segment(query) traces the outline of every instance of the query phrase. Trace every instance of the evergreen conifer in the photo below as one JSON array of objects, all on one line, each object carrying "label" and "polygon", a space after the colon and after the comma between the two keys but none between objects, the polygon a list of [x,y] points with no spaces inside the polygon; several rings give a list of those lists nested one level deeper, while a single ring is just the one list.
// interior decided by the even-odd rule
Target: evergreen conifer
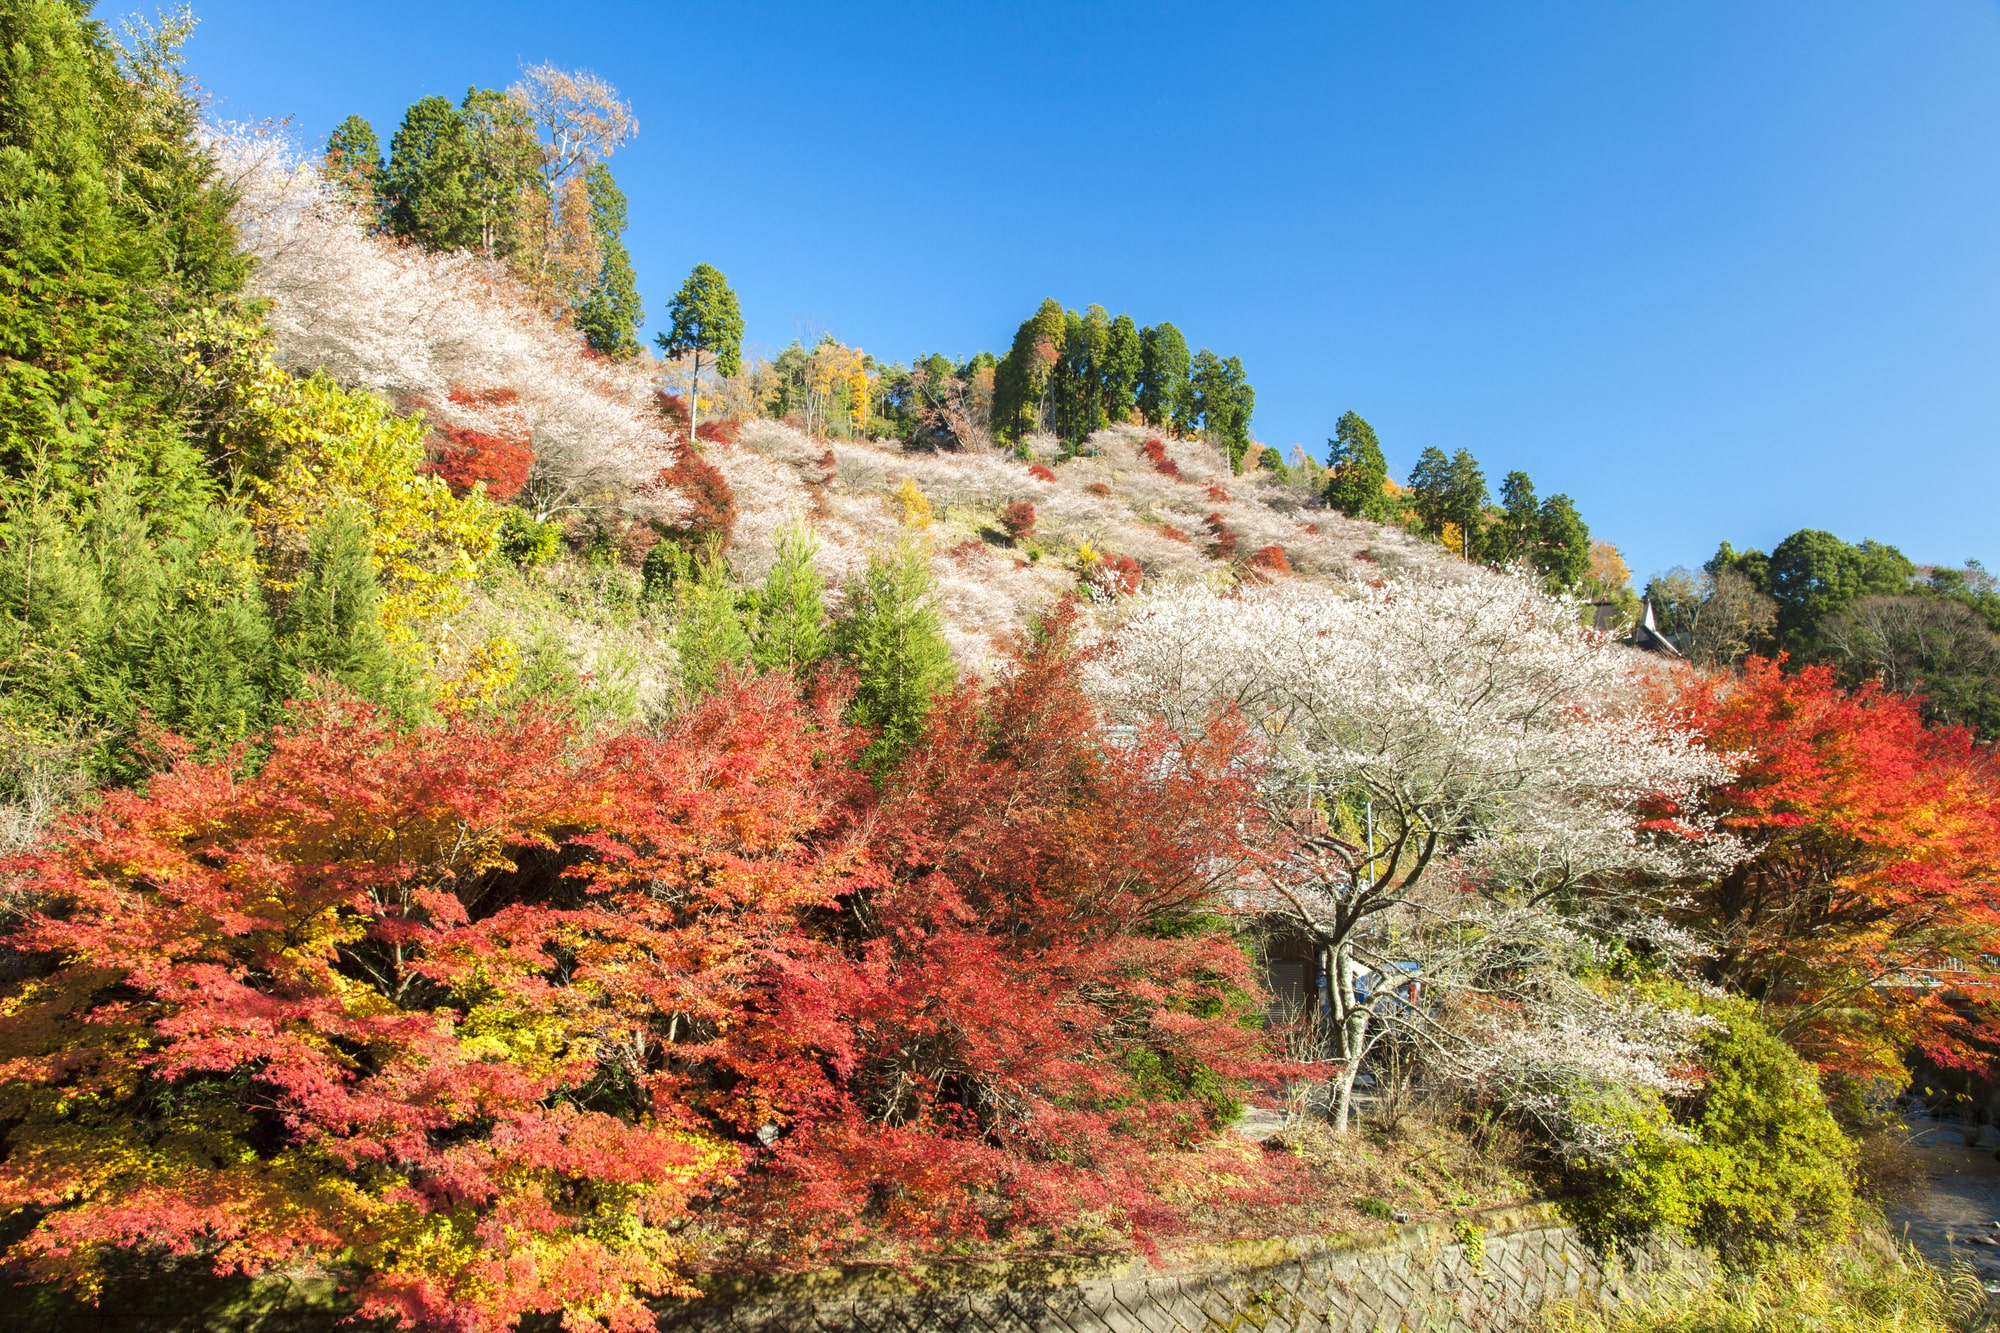
[{"label": "evergreen conifer", "polygon": [[576,321],[590,347],[616,362],[635,358],[641,348],[636,335],[645,318],[631,259],[622,239],[628,216],[628,201],[603,163],[594,163],[584,177],[590,206],[590,225],[601,257],[599,274],[577,312]]},{"label": "evergreen conifer", "polygon": [[378,616],[379,592],[374,574],[366,521],[347,504],[335,507],[314,532],[307,566],[276,627],[280,690],[286,695],[297,695],[310,675],[324,675],[374,702],[390,702],[397,683],[397,664],[385,642]]},{"label": "evergreen conifer", "polygon": [[752,643],[733,588],[729,585],[727,564],[719,550],[712,547],[673,583],[676,621],[672,640],[679,662],[683,697],[692,701],[713,692],[731,669],[741,669],[750,659]]},{"label": "evergreen conifer", "polygon": [[828,646],[822,581],[811,561],[819,546],[803,523],[786,525],[776,533],[777,560],[768,575],[760,595],[751,653],[752,663],[760,670],[786,670],[798,676],[811,668],[826,652]]},{"label": "evergreen conifer", "polygon": [[852,721],[875,732],[863,760],[878,771],[892,767],[920,734],[937,696],[952,685],[954,673],[928,554],[919,542],[907,539],[889,551],[877,554],[847,591],[845,611],[834,627],[834,647],[857,676]]}]

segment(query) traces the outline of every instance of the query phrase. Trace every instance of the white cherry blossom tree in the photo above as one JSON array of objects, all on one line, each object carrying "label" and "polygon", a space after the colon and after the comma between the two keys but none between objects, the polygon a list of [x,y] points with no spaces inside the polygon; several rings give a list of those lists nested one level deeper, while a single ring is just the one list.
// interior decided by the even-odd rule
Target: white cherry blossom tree
[{"label": "white cherry blossom tree", "polygon": [[[1657,917],[1661,887],[1729,862],[1734,846],[1703,814],[1703,790],[1729,776],[1729,766],[1671,719],[1645,707],[1634,653],[1581,626],[1575,607],[1521,578],[1482,575],[1458,580],[1432,573],[1359,590],[1298,583],[1226,593],[1192,587],[1143,598],[1094,670],[1094,688],[1114,711],[1133,721],[1156,716],[1191,738],[1227,709],[1240,714],[1263,741],[1261,804],[1276,837],[1260,869],[1258,892],[1315,941],[1329,979],[1337,1125],[1346,1127],[1356,1077],[1389,1018],[1434,1028],[1447,990],[1489,984],[1501,957],[1513,982],[1546,989],[1553,929],[1650,938],[1664,948],[1686,944]],[[1426,1003],[1408,1003],[1414,985],[1425,989]]]}]

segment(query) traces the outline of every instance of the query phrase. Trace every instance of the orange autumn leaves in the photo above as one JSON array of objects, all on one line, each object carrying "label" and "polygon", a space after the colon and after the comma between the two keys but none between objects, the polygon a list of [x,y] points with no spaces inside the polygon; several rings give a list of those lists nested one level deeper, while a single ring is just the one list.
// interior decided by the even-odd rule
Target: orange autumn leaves
[{"label": "orange autumn leaves", "polygon": [[1914,1051],[1947,1066],[1984,1067],[1991,1058],[1993,981],[1982,960],[2000,954],[2000,779],[1993,754],[1961,729],[1926,729],[1915,701],[1871,686],[1844,691],[1825,666],[1786,673],[1775,663],[1752,658],[1739,675],[1698,681],[1682,701],[1715,749],[1740,755],[1740,776],[1712,799],[1727,828],[1746,842],[1750,857],[1694,899],[1695,922],[1715,943],[1710,978],[1759,1002],[1787,1040],[1826,1071],[1861,1078],[1899,1075]]},{"label": "orange autumn leaves", "polygon": [[1208,913],[1234,848],[1241,754],[1228,743],[1184,754],[1155,735],[1107,748],[1080,685],[1067,612],[1006,678],[944,700],[916,760],[878,787],[854,761],[866,737],[843,726],[834,693],[805,696],[783,675],[735,680],[663,732],[588,737],[538,715],[397,733],[338,699],[305,708],[258,768],[185,762],[155,776],[145,792],[113,792],[37,852],[4,868],[13,974],[0,1007],[0,1113],[8,1125],[0,1204],[23,1225],[9,1262],[89,1292],[121,1251],[246,1274],[299,1264],[330,1266],[364,1314],[435,1328],[497,1330],[537,1312],[628,1330],[651,1326],[646,1301],[714,1268],[808,1264],[858,1244],[912,1246],[1159,1219],[1158,1165],[1212,1131],[1239,1079],[1267,1067],[1247,963]]}]

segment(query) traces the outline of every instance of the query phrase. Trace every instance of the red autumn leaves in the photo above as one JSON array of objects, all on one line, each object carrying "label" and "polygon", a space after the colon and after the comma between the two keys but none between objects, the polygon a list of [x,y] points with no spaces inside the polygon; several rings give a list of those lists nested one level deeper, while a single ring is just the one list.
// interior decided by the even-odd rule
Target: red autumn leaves
[{"label": "red autumn leaves", "polygon": [[663,733],[590,739],[543,717],[397,733],[339,702],[308,709],[254,775],[187,762],[105,803],[9,872],[13,956],[29,978],[0,1024],[10,1138],[0,1197],[40,1219],[11,1255],[35,1273],[88,1287],[107,1248],[194,1254],[227,1272],[309,1261],[353,1265],[363,1312],[477,1330],[562,1307],[639,1328],[646,1299],[709,1267],[801,1264],[865,1241],[903,1245],[1157,1219],[1161,1155],[1210,1133],[1231,1086],[1265,1066],[1246,961],[1209,916],[1245,794],[1235,747],[1180,754],[1155,735],[1108,748],[1078,684],[1067,611],[1006,679],[949,696],[913,760],[878,789],[861,775],[835,699],[802,699],[784,676],[738,681]]},{"label": "red autumn leaves", "polygon": [[519,417],[518,394],[506,388],[473,391],[456,385],[446,393],[451,403],[492,423],[488,429],[446,425],[433,436],[430,469],[445,480],[455,494],[463,495],[482,483],[489,498],[502,503],[513,499],[527,482],[535,460],[525,423]]},{"label": "red autumn leaves", "polygon": [[1869,686],[1844,691],[1826,666],[1786,673],[1777,664],[1752,658],[1737,677],[1698,681],[1681,700],[1714,749],[1743,756],[1740,776],[1713,799],[1727,829],[1748,843],[1750,858],[1698,896],[1698,924],[1718,943],[1713,978],[1761,1002],[1790,1043],[1826,1070],[1864,1079],[1898,1072],[1912,1050],[1947,1065],[1988,1066],[2000,1042],[1984,959],[2000,953],[2000,777],[1992,751],[1961,729],[1926,729],[1916,701]]}]

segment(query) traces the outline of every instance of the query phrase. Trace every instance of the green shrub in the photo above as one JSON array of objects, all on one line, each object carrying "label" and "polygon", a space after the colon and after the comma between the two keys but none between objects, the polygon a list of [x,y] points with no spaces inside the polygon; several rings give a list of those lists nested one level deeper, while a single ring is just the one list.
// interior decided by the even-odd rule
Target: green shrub
[{"label": "green shrub", "polygon": [[1587,1172],[1587,1194],[1576,1203],[1587,1226],[1606,1238],[1665,1228],[1712,1247],[1732,1264],[1759,1264],[1788,1249],[1820,1251],[1846,1237],[1853,1227],[1855,1147],[1834,1121],[1812,1069],[1755,1017],[1752,1006],[1741,1000],[1689,999],[1713,1023],[1698,1043],[1705,1079],[1698,1091],[1674,1106],[1656,1099],[1599,1108],[1598,1122],[1632,1139],[1616,1163]]},{"label": "green shrub", "polygon": [[538,522],[520,509],[508,508],[502,512],[497,544],[499,552],[521,568],[536,568],[554,559],[561,547],[562,525],[551,522]]}]

